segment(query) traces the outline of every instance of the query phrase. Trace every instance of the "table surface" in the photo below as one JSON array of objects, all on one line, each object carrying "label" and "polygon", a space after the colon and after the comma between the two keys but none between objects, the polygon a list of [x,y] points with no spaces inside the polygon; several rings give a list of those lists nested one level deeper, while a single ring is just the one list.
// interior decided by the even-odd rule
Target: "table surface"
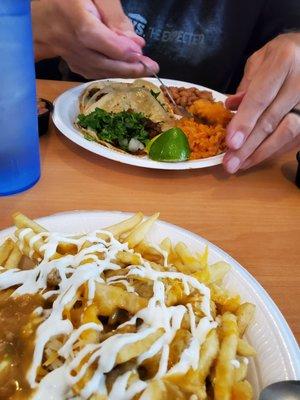
[{"label": "table surface", "polygon": [[[177,171],[164,171],[144,169],[123,164],[103,158],[77,146],[62,135],[51,125],[49,133],[41,138],[42,175],[40,180],[33,188],[21,194],[0,199],[0,230],[11,225],[11,214],[18,210],[32,218],[40,217],[67,210],[104,210],[141,211],[148,215],[160,210],[162,219],[185,228],[204,237],[226,251],[244,266],[268,292],[283,313],[296,337],[300,342],[300,193],[293,181],[296,169],[295,151],[291,152],[244,173],[229,177],[220,166],[201,170]],[[71,82],[37,81],[38,96],[51,100],[67,89],[77,85]]]}]

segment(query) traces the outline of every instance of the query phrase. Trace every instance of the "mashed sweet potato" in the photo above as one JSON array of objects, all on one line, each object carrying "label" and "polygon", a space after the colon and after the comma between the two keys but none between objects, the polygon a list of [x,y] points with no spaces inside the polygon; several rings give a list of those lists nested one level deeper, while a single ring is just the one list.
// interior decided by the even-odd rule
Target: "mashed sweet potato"
[{"label": "mashed sweet potato", "polygon": [[225,128],[228,124],[232,118],[233,114],[230,110],[226,109],[222,102],[213,102],[209,100],[205,99],[199,99],[194,102],[188,109],[189,112],[201,119],[204,124],[211,125],[220,125]]}]

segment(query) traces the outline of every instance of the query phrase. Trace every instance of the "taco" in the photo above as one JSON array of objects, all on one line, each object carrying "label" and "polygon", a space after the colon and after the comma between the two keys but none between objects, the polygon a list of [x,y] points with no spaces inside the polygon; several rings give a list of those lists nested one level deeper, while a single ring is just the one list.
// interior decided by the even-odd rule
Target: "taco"
[{"label": "taco", "polygon": [[75,125],[83,134],[89,140],[95,141],[107,147],[115,149],[119,151],[140,155],[146,154],[145,150],[147,142],[157,135],[175,125],[175,121],[173,113],[161,90],[155,85],[150,82],[139,79],[132,83],[128,83],[109,81],[100,81],[89,85],[81,95],[79,99],[79,106],[81,114],[79,115]]}]

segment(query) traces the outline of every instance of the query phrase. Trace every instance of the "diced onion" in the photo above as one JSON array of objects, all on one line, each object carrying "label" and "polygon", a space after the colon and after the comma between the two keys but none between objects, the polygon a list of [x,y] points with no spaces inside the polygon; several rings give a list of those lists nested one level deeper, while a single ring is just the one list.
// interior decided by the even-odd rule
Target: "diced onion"
[{"label": "diced onion", "polygon": [[140,141],[134,138],[132,138],[129,142],[128,146],[128,150],[131,152],[134,152],[139,150],[143,150],[145,147]]}]

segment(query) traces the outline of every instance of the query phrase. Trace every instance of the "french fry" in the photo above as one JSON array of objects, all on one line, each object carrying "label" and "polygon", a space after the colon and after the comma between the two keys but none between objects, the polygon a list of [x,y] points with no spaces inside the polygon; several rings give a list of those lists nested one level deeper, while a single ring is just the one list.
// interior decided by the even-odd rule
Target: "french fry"
[{"label": "french fry", "polygon": [[172,253],[173,250],[171,241],[168,237],[164,239],[163,239],[160,244],[161,249],[167,252],[168,254],[168,255]]},{"label": "french fry", "polygon": [[192,336],[189,330],[185,329],[178,329],[170,345],[170,353],[168,363],[168,367],[169,369],[175,365],[180,359],[181,354],[188,345],[190,341]]},{"label": "french fry", "polygon": [[195,394],[199,400],[203,400],[207,399],[206,387],[205,386],[205,381],[208,375],[212,365],[217,356],[219,349],[219,341],[217,333],[214,328],[208,335],[200,350],[200,359],[198,368],[196,370],[190,369],[186,374],[176,375],[171,375],[166,378],[165,379],[174,383],[185,392],[189,393],[190,395]]},{"label": "french fry", "polygon": [[[37,223],[26,216],[18,212],[14,214],[13,215],[13,219],[16,226],[16,227],[20,229],[17,231],[17,235],[19,230],[21,230],[24,228],[28,228],[32,229],[33,233],[31,235],[30,233],[26,235],[26,237],[30,238],[37,234],[44,232],[49,232],[45,228],[38,224]],[[70,243],[60,243],[58,247],[58,253],[63,254],[75,254],[77,250],[76,246]],[[40,251],[36,248],[41,245],[42,241],[38,241],[36,242],[35,243],[35,249],[38,253]]]},{"label": "french fry", "polygon": [[18,247],[16,243],[14,243],[14,247],[9,256],[5,262],[4,267],[8,269],[13,268],[18,268],[22,257],[22,254]]},{"label": "french fry", "polygon": [[[62,255],[67,254],[76,254],[77,252],[77,246],[71,243],[63,243],[63,242],[58,244],[56,253],[52,256],[52,260],[54,258],[59,258],[61,254]],[[27,232],[23,239],[23,246],[25,247],[25,251],[24,249],[25,254],[31,258],[31,250],[32,250],[29,244],[31,239],[35,237],[37,233],[33,231],[31,232]],[[45,241],[41,238],[32,242],[33,250],[40,255],[43,255],[44,251],[41,250],[41,248],[45,243]],[[15,230],[15,235],[18,239],[20,242],[20,237],[22,234],[24,228],[20,229]],[[39,258],[35,256],[34,258]]]},{"label": "french fry", "polygon": [[255,311],[255,307],[253,304],[249,303],[242,303],[238,308],[236,312],[237,318],[237,322],[238,326],[239,334],[242,338],[247,328],[254,316]]},{"label": "french fry", "polygon": [[199,371],[200,379],[204,382],[206,378],[209,374],[210,369],[217,356],[219,349],[219,340],[216,329],[213,329],[208,335],[200,350],[200,356]]},{"label": "french fry", "polygon": [[237,382],[243,381],[246,377],[247,376],[248,364],[245,362],[240,362],[240,363],[239,367],[234,369],[234,381]]},{"label": "french fry", "polygon": [[134,361],[134,360],[115,366],[110,372],[106,374],[106,387],[108,391],[108,393],[110,393],[112,388],[118,377],[130,371],[131,373],[127,383],[129,385],[138,378],[138,375],[136,369],[136,365]]},{"label": "french fry", "polygon": [[17,212],[12,215],[14,223],[18,228],[30,228],[36,233],[47,232],[47,229],[46,229],[32,220],[26,216],[19,212]]},{"label": "french fry", "polygon": [[211,292],[211,296],[213,301],[216,302],[218,307],[222,313],[227,312],[236,312],[241,303],[240,296],[238,295],[234,296],[230,295],[227,291],[215,284],[211,284],[210,286]]},{"label": "french fry", "polygon": [[160,328],[155,332],[149,335],[145,338],[137,341],[133,343],[125,345],[118,353],[116,359],[116,364],[119,364],[124,363],[128,361],[133,358],[137,357],[141,354],[148,350],[152,345],[155,342],[164,334],[164,329]]},{"label": "french fry", "polygon": [[[90,304],[89,306],[85,308],[81,317],[81,320],[82,324],[93,322],[101,326],[101,323],[98,318],[98,310],[95,304]],[[90,343],[95,343],[99,340],[100,334],[100,333],[92,329],[89,329],[84,331],[81,335],[82,339]]]},{"label": "french fry", "polygon": [[108,397],[105,395],[93,394],[90,398],[90,400],[108,400]]},{"label": "french fry", "polygon": [[23,255],[27,257],[34,262],[35,262],[39,259],[41,259],[41,257],[40,253],[36,252],[37,251],[32,250],[26,242],[22,243],[18,240],[17,241],[17,245],[21,251],[22,255]]},{"label": "french fry", "polygon": [[154,223],[158,218],[160,213],[156,213],[150,217],[133,228],[130,232],[124,239],[125,242],[127,242],[130,248],[133,248],[143,241],[146,235]]},{"label": "french fry", "polygon": [[168,400],[172,399],[181,400],[186,400],[186,396],[174,383],[163,380],[154,380],[149,383],[147,387],[139,398],[139,400]]},{"label": "french fry", "polygon": [[139,224],[142,222],[144,215],[140,212],[139,212],[134,215],[126,220],[122,221],[121,222],[103,229],[110,232],[117,238],[121,235],[128,232],[132,230]]},{"label": "french fry", "polygon": [[122,264],[129,265],[139,265],[141,261],[140,257],[136,254],[124,251],[119,251],[116,256],[117,261],[121,262]]},{"label": "french fry", "polygon": [[199,260],[197,260],[197,258],[192,255],[188,248],[184,243],[180,242],[178,243],[177,243],[174,249],[182,263],[186,268],[186,272],[187,274],[191,274],[197,271],[201,268],[201,264]]},{"label": "french fry", "polygon": [[232,387],[234,380],[234,367],[231,362],[236,358],[236,354],[238,342],[238,330],[236,316],[230,313],[226,312],[222,317],[221,334],[221,338],[220,351],[217,359],[215,376],[214,385],[214,390],[215,400],[231,400],[231,395]]},{"label": "french fry", "polygon": [[253,398],[253,391],[250,383],[246,380],[243,381],[234,383],[232,390],[232,395],[231,400],[252,400]]},{"label": "french fry", "polygon": [[138,244],[135,248],[135,252],[140,253],[142,257],[146,259],[159,265],[163,265],[164,263],[164,258],[163,254],[144,240]]},{"label": "french fry", "polygon": [[136,325],[125,325],[121,327],[114,330],[108,331],[110,332],[102,333],[100,335],[100,341],[103,341],[116,334],[137,333],[137,329]]},{"label": "french fry", "polygon": [[141,309],[146,307],[148,302],[147,300],[139,296],[134,293],[130,293],[123,289],[119,287],[110,285],[109,286],[101,283],[97,283],[95,297],[94,301],[98,308],[99,315],[105,316],[109,316],[115,312],[119,308],[126,310],[131,313],[134,314]]},{"label": "french fry", "polygon": [[238,342],[237,353],[239,356],[248,357],[255,356],[256,354],[256,352],[254,348],[244,339],[239,338]]},{"label": "french fry", "polygon": [[165,294],[166,300],[165,300],[167,305],[170,306],[177,304],[182,301],[184,297],[186,297],[182,283],[178,281],[174,281],[168,282],[167,281]]},{"label": "french fry", "polygon": [[199,260],[202,267],[203,268],[208,267],[208,255],[209,255],[208,251],[208,247],[206,244],[205,249],[203,253],[196,253],[196,255]]},{"label": "french fry", "polygon": [[230,269],[230,265],[228,263],[221,261],[213,264],[208,267],[210,274],[210,281],[213,283],[222,281],[224,277]]},{"label": "french fry", "polygon": [[211,283],[211,275],[208,267],[207,266],[202,268],[201,269],[191,275],[194,277],[202,283],[206,284],[207,285]]},{"label": "french fry", "polygon": [[[23,243],[27,245],[28,245],[29,249],[30,252],[31,248],[29,245],[31,239],[35,237],[36,235],[37,234],[33,231],[26,233],[23,238]],[[44,244],[45,243],[43,239],[39,239],[33,242],[33,248],[37,253],[41,254],[43,253],[40,249]],[[20,229],[18,229],[15,231],[15,235],[17,239],[21,242],[20,238],[21,238],[23,231],[24,233],[24,228]]]},{"label": "french fry", "polygon": [[3,266],[5,261],[7,260],[10,254],[14,247],[14,242],[11,238],[7,238],[4,242],[0,247],[0,266]]}]

